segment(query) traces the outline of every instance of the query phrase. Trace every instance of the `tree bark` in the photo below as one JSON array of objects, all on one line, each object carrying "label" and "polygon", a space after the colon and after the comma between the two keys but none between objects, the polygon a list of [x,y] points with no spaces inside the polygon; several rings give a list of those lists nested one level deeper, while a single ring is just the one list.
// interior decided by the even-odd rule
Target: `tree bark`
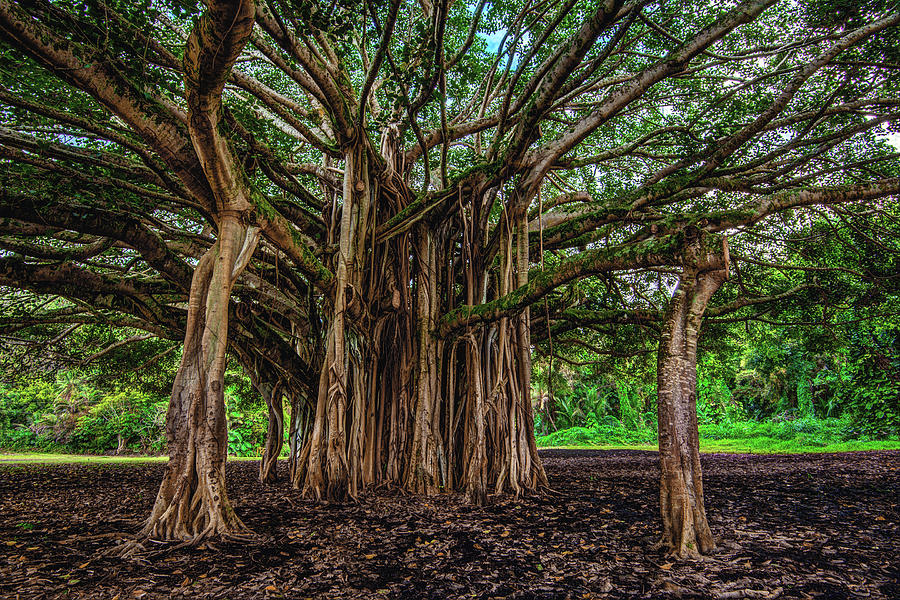
[{"label": "tree bark", "polygon": [[197,265],[192,282],[183,357],[176,375],[168,412],[166,429],[169,461],[154,507],[139,537],[197,543],[210,536],[243,537],[250,533],[235,513],[226,493],[225,478],[228,438],[223,387],[230,293],[243,256],[251,252],[257,237],[232,214],[220,220],[219,238]]},{"label": "tree bark", "polygon": [[260,463],[259,479],[261,483],[270,485],[276,483],[278,478],[277,471],[278,460],[284,441],[284,423],[281,381],[272,384],[267,382],[260,384],[260,390],[266,402],[268,413],[268,419],[266,441]]},{"label": "tree bark", "polygon": [[695,260],[684,266],[681,278],[667,309],[658,351],[658,425],[660,468],[660,506],[663,530],[660,546],[679,558],[694,557],[711,552],[716,546],[707,521],[704,504],[696,405],[696,357],[698,340],[703,314],[710,299],[727,277],[726,260],[720,255],[703,257],[701,265]]},{"label": "tree bark", "polygon": [[437,291],[437,241],[431,232],[424,228],[419,232],[417,253],[419,266],[416,287],[416,332],[417,336],[416,399],[412,434],[413,438],[404,487],[414,493],[434,494],[444,487],[446,476],[442,471],[441,464],[444,451],[440,434],[440,348],[441,342],[433,335],[439,310]]},{"label": "tree bark", "polygon": [[[352,146],[346,153],[341,217],[338,226],[339,243],[334,282],[334,294],[331,302],[332,313],[326,338],[326,351],[320,374],[317,404],[310,438],[301,455],[301,460],[294,483],[295,487],[301,487],[306,495],[319,499],[343,500],[348,496],[355,497],[359,488],[358,470],[351,470],[348,444],[351,437],[358,439],[358,432],[347,430],[348,421],[353,429],[363,426],[357,414],[360,409],[358,405],[364,390],[360,389],[360,377],[354,377],[354,367],[349,356],[348,335],[353,335],[352,315],[347,315],[351,309],[359,310],[365,255],[365,244],[370,225],[368,221],[370,185],[366,151],[360,146]],[[351,416],[348,420],[348,403],[352,401]],[[361,366],[357,357],[356,370]]]}]

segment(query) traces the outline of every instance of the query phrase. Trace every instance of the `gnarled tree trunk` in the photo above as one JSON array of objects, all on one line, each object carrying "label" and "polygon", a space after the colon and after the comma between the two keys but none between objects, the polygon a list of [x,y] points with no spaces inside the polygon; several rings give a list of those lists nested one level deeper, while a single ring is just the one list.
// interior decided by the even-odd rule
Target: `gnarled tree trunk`
[{"label": "gnarled tree trunk", "polygon": [[[547,486],[547,479],[536,448],[531,400],[531,357],[528,310],[517,316],[502,318],[497,322],[465,335],[467,340],[463,371],[467,388],[460,400],[466,424],[463,445],[463,487],[470,501],[481,504],[486,501],[489,485],[496,494],[508,491],[518,494]],[[496,276],[494,292],[498,298],[506,296],[513,288],[526,284],[529,261],[528,255],[527,229],[524,216],[515,223],[502,226],[500,238],[500,266]],[[467,261],[476,268],[474,276],[467,279],[467,303],[482,302],[488,290],[489,273],[478,272],[479,256]]]},{"label": "gnarled tree trunk", "polygon": [[412,442],[405,480],[405,488],[415,493],[434,494],[446,486],[446,466],[440,426],[441,416],[440,356],[443,343],[433,335],[439,313],[437,254],[438,241],[432,232],[424,228],[418,234],[417,259],[419,263],[416,286],[416,325],[417,349],[415,382],[416,398],[412,429]]},{"label": "gnarled tree trunk", "polygon": [[241,537],[250,533],[233,509],[226,492],[225,475],[228,441],[224,394],[224,378],[229,321],[229,306],[232,287],[256,250],[260,229],[248,225],[253,210],[246,176],[235,159],[233,150],[221,131],[223,111],[221,98],[224,84],[254,25],[255,6],[252,0],[232,2],[211,2],[187,41],[184,58],[185,94],[189,109],[188,124],[191,140],[216,203],[211,209],[218,229],[216,241],[196,265],[190,290],[184,352],[176,376],[167,417],[168,465],[153,509],[140,536],[196,543],[210,536]]},{"label": "gnarled tree trunk", "polygon": [[708,553],[716,547],[707,521],[704,504],[696,406],[696,363],[697,345],[703,314],[710,299],[727,277],[727,254],[698,256],[695,247],[685,262],[681,278],[667,309],[658,351],[658,424],[660,467],[660,506],[663,529],[660,545],[677,557],[691,557]]},{"label": "gnarled tree trunk", "polygon": [[354,317],[362,316],[365,309],[363,276],[366,259],[366,241],[370,231],[371,190],[366,150],[358,144],[345,153],[343,196],[340,215],[333,298],[331,302],[331,316],[326,337],[326,351],[320,375],[315,415],[310,436],[301,454],[294,485],[316,499],[339,499],[356,496],[359,488],[361,471],[351,463],[359,451],[362,407],[366,391],[360,370],[364,362],[360,349],[366,341],[358,338],[359,329],[355,328]]},{"label": "gnarled tree trunk", "polygon": [[219,223],[219,239],[201,259],[196,268],[192,283],[188,309],[187,329],[182,360],[177,372],[169,407],[166,427],[169,461],[154,507],[139,537],[197,542],[210,536],[240,537],[250,532],[235,513],[226,493],[225,474],[228,440],[223,386],[230,292],[242,261],[253,252],[258,237],[234,216],[226,216]]}]

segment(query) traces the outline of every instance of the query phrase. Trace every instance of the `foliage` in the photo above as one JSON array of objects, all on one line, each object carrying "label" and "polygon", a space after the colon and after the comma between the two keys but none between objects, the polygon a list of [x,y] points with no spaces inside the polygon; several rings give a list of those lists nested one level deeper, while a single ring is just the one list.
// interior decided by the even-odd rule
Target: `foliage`
[{"label": "foliage", "polygon": [[849,393],[845,393],[847,409],[869,433],[890,432],[896,435],[900,430],[900,327],[894,325],[887,327],[875,325],[861,331],[853,338],[849,353],[850,360],[847,369],[851,385]]},{"label": "foliage", "polygon": [[75,452],[102,452],[128,450],[146,453],[159,453],[165,450],[164,425],[167,399],[128,389],[107,390],[77,372],[67,371],[59,373],[53,382],[37,380],[24,385],[0,384],[0,446],[13,449],[51,449]]},{"label": "foliage", "polygon": [[267,428],[267,408],[263,400],[253,387],[250,381],[235,365],[225,373],[226,390],[225,395],[228,424],[228,453],[235,456],[260,456],[264,447]]},{"label": "foliage", "polygon": [[594,425],[590,427],[573,427],[560,430],[548,435],[538,437],[537,442],[539,446],[547,447],[577,445],[587,445],[634,444],[655,443],[657,438],[655,428],[628,429],[619,421],[614,418],[610,418],[603,423]]},{"label": "foliage", "polygon": [[[848,415],[840,418],[806,418],[757,421],[741,421],[703,424],[699,425],[701,448],[707,451],[721,451],[775,453],[822,451],[833,451],[900,448],[900,439],[897,435],[873,437],[861,429]],[[590,427],[571,427],[537,438],[538,445],[544,447],[654,444],[656,440],[655,429],[628,430],[619,424]]]},{"label": "foliage", "polygon": [[260,456],[265,442],[267,426],[267,412],[265,404],[259,401],[256,406],[245,406],[241,411],[234,407],[240,405],[235,396],[226,393],[226,402],[228,421],[228,453],[237,456]]},{"label": "foliage", "polygon": [[[128,387],[128,381],[100,380],[72,371],[62,371],[51,381],[39,379],[15,384],[0,384],[0,447],[7,449],[102,453],[125,450],[145,454],[159,454],[165,452],[165,421],[169,398]],[[267,421],[266,405],[240,370],[232,369],[227,372],[226,400],[229,429],[229,453],[235,456],[260,456],[265,440]],[[171,379],[174,373],[163,374]]]},{"label": "foliage", "polygon": [[142,393],[121,391],[104,397],[79,418],[76,429],[72,436],[72,445],[79,449],[100,452],[127,447],[145,453],[162,453],[165,449],[165,440],[164,436],[165,418],[168,403]]}]

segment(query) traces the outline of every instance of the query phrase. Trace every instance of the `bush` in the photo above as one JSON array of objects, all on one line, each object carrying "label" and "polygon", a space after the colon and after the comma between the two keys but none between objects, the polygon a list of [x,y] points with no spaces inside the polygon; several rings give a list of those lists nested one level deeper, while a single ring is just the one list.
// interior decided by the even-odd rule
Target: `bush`
[{"label": "bush", "polygon": [[613,417],[608,417],[603,424],[595,424],[589,427],[578,426],[565,429],[537,438],[537,445],[542,447],[553,446],[590,445],[606,445],[610,444],[621,445],[652,443],[656,442],[656,431],[650,428],[632,429],[625,428],[622,423]]},{"label": "bush", "polygon": [[35,422],[35,416],[53,408],[56,397],[52,384],[38,381],[23,387],[16,387],[0,384],[0,437],[18,426],[30,427]]},{"label": "bush", "polygon": [[79,418],[72,436],[72,445],[79,450],[104,452],[111,450],[122,451],[126,448],[144,453],[158,453],[165,449],[164,427],[167,402],[155,400],[146,394],[122,391],[104,397],[85,414]]},{"label": "bush", "polygon": [[[229,453],[236,456],[260,456],[265,442],[268,420],[267,406],[258,396],[255,404],[246,400],[242,401],[226,393],[226,402],[228,421],[228,427]],[[241,406],[241,411],[234,407]]]},{"label": "bush", "polygon": [[794,442],[798,445],[822,446],[834,443],[841,443],[859,439],[860,432],[849,415],[838,418],[818,419],[812,418],[786,419],[783,414],[781,419],[759,422],[749,421],[732,423],[704,424],[699,425],[701,438],[713,440],[766,438],[788,442]]}]

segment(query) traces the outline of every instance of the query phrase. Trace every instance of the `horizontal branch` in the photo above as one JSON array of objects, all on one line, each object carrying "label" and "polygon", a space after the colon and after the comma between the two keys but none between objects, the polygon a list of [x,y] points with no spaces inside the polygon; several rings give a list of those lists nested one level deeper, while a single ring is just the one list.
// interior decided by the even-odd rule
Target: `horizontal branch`
[{"label": "horizontal branch", "polygon": [[585,276],[608,272],[642,268],[677,263],[676,256],[683,243],[683,235],[673,235],[662,239],[647,241],[632,245],[587,250],[575,256],[566,259],[551,270],[537,270],[527,283],[508,294],[493,301],[478,305],[464,305],[446,314],[440,321],[437,333],[444,338],[465,327],[495,321],[501,318],[511,316],[540,300],[554,289],[568,282]]},{"label": "horizontal branch", "polygon": [[161,238],[138,219],[120,212],[70,204],[56,204],[0,190],[0,217],[11,218],[41,225],[48,225],[122,241],[138,251],[146,262],[185,292],[189,289],[193,270],[169,249]]}]

